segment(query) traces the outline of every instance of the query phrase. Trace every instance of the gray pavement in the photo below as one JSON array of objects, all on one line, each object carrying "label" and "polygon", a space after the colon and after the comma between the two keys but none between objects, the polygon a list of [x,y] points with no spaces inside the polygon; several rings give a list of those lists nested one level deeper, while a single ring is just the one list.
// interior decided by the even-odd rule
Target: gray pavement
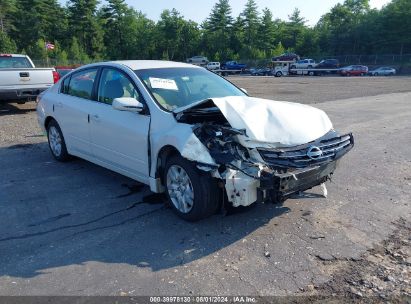
[{"label": "gray pavement", "polygon": [[[293,295],[310,285],[317,285],[327,281],[339,269],[334,264],[326,265],[323,261],[339,261],[357,259],[367,250],[386,239],[395,229],[394,222],[401,218],[410,221],[411,187],[411,93],[394,93],[382,95],[331,101],[315,105],[329,114],[337,129],[343,132],[354,131],[357,146],[342,162],[332,182],[328,185],[329,199],[320,198],[320,189],[315,188],[304,198],[290,199],[282,206],[260,204],[228,216],[216,215],[202,222],[191,224],[182,221],[163,205],[160,197],[145,197],[150,194],[147,187],[141,187],[134,181],[79,159],[63,164],[53,161],[45,140],[36,124],[36,116],[29,104],[18,109],[2,106],[0,113],[0,255],[0,295],[238,295]],[[265,97],[276,98],[269,91]]]}]

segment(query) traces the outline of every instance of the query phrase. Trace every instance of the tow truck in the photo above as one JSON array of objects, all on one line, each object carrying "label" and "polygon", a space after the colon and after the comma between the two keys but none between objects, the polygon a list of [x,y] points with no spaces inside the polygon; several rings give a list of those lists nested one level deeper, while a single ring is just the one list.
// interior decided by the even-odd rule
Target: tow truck
[{"label": "tow truck", "polygon": [[291,68],[295,63],[294,59],[293,61],[272,61],[272,65],[273,75],[277,77],[287,76],[292,75],[307,75],[312,76],[317,75],[321,75],[329,73],[337,72],[341,69],[318,69],[314,67],[305,69]]}]

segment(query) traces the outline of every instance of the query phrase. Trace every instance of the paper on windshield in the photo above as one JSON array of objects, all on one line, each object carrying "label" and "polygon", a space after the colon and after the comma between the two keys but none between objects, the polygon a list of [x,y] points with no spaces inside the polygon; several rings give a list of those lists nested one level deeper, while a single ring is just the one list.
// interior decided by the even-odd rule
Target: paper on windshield
[{"label": "paper on windshield", "polygon": [[178,91],[178,89],[177,85],[175,81],[171,79],[167,79],[157,78],[150,77],[149,80],[152,88],[155,89],[161,89]]}]

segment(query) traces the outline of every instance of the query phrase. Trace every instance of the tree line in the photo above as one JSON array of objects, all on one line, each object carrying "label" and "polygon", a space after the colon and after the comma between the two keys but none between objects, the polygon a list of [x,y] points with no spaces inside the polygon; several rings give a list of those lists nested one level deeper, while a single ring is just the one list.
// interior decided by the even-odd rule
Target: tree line
[{"label": "tree line", "polygon": [[[208,18],[200,24],[186,18],[176,9],[164,10],[157,22],[151,20],[142,12],[131,7],[123,0],[107,0],[101,3],[97,0],[68,0],[64,7],[56,0],[0,0],[0,53],[26,53],[34,59],[52,58],[62,64],[72,61],[85,63],[93,60],[142,59],[162,59],[180,61],[195,55],[203,55],[214,61],[249,59],[264,59],[290,50],[304,57],[314,57],[351,54],[402,54],[411,53],[411,0],[393,0],[379,10],[370,8],[369,0],[347,0],[334,6],[330,11],[323,15],[315,26],[308,26],[306,20],[297,8],[289,15],[288,20],[275,19],[275,12],[268,8],[260,9],[254,0],[248,0],[240,16],[233,16],[229,0],[219,0],[212,9]],[[54,50],[46,50],[45,45],[46,41],[55,44]]]}]

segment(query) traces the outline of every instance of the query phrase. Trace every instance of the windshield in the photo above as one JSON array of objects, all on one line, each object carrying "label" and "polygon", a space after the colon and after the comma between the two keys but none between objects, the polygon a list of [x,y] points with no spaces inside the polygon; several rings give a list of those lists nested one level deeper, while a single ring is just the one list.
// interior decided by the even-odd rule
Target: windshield
[{"label": "windshield", "polygon": [[0,68],[32,68],[32,67],[28,59],[24,57],[0,56]]},{"label": "windshield", "polygon": [[205,69],[195,68],[165,68],[161,69],[155,69],[139,70],[135,71],[136,75],[143,81],[148,89],[159,104],[165,109],[171,111],[187,106],[206,99],[233,96],[245,96],[245,93],[223,78]]}]

